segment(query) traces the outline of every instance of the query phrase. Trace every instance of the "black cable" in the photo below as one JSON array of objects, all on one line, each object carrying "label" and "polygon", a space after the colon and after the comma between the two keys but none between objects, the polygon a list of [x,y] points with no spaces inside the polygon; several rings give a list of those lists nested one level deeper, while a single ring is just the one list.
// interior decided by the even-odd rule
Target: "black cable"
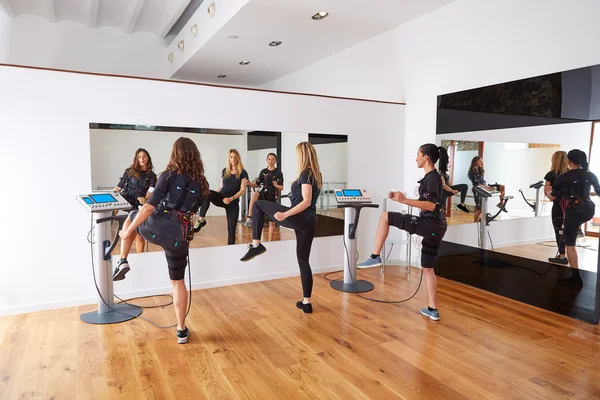
[{"label": "black cable", "polygon": [[502,260],[497,257],[491,237],[490,233],[488,230],[488,235],[492,249],[492,253],[495,259],[508,265],[511,266],[528,270],[535,273],[539,275],[544,275],[550,271],[553,267],[553,265],[550,265],[550,266],[545,272],[541,273],[531,268],[526,267],[524,266],[518,265]]},{"label": "black cable", "polygon": [[[162,326],[157,324],[153,321],[147,318],[137,315],[133,315],[119,311],[111,307],[106,301],[101,294],[98,286],[94,268],[94,250],[92,242],[90,240],[90,245],[92,261],[91,264],[92,270],[92,274],[94,279],[94,283],[98,294],[103,303],[112,311],[132,318],[138,318],[143,320],[159,328],[163,329],[167,329],[172,328],[177,326],[177,322],[173,325],[167,326]],[[188,308],[185,316],[187,319],[191,306],[192,299],[191,280],[191,267],[189,261],[189,254],[187,260],[189,283],[190,290],[189,291],[189,297]],[[93,221],[93,213],[91,216],[91,225],[90,234],[94,228]],[[142,308],[137,306],[133,307]]]},{"label": "black cable", "polygon": [[[119,304],[123,303],[126,304],[130,306],[141,308],[143,309],[148,308],[148,309],[153,308],[160,308],[168,306],[173,304],[173,296],[168,294],[158,295],[153,295],[136,297],[125,300],[121,299],[120,297],[115,294],[114,297],[118,299],[120,301],[119,302],[115,304]],[[143,306],[135,304],[129,302],[133,300],[140,299],[155,297],[160,297],[162,296],[168,296],[171,298],[171,302],[164,304],[157,305],[151,306]]]}]

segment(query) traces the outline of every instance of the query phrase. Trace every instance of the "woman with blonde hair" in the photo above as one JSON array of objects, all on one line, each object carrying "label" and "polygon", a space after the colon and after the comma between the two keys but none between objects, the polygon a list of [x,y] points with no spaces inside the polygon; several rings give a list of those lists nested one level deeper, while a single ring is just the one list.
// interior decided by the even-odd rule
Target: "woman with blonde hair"
[{"label": "woman with blonde hair", "polygon": [[[552,222],[555,232],[556,241],[558,248],[558,257],[549,258],[549,262],[567,265],[568,261],[566,255],[565,243],[562,237],[561,231],[564,219],[564,212],[561,206],[561,195],[553,199],[552,214]],[[564,151],[557,151],[552,155],[551,164],[551,169],[544,177],[545,182],[544,191],[545,195],[550,198],[554,186],[557,178],[569,170],[568,165],[567,153]]]},{"label": "woman with blonde hair", "polygon": [[160,174],[155,189],[148,200],[141,209],[132,211],[119,234],[122,239],[121,246],[120,259],[113,274],[113,281],[123,280],[130,269],[127,257],[137,233],[146,240],[164,249],[173,291],[173,300],[177,322],[176,336],[179,344],[188,342],[189,331],[185,324],[186,310],[188,299],[184,279],[186,266],[188,266],[189,242],[193,237],[192,219],[203,200],[208,194],[208,183],[204,174],[204,167],[197,145],[189,138],[181,137],[174,143],[169,162],[164,172]]},{"label": "woman with blonde hair", "polygon": [[296,307],[307,313],[312,313],[311,299],[313,283],[312,271],[309,262],[310,252],[315,233],[316,219],[316,202],[322,186],[322,177],[315,148],[308,142],[300,142],[295,149],[298,162],[298,176],[291,186],[291,208],[270,201],[260,200],[255,202],[253,208],[253,241],[249,246],[247,253],[242,257],[241,261],[248,261],[265,252],[266,248],[261,244],[261,240],[265,215],[271,220],[278,220],[280,225],[295,230],[297,242],[296,254],[300,270],[303,292],[303,300],[297,302]]},{"label": "woman with blonde hair", "polygon": [[245,192],[248,180],[248,174],[243,166],[240,154],[236,149],[230,149],[228,153],[227,167],[222,170],[221,178],[221,185],[217,191],[210,190],[209,194],[204,201],[200,210],[198,220],[193,231],[197,232],[207,223],[205,217],[211,203],[219,207],[225,208],[227,221],[228,239],[228,245],[235,245],[235,233],[239,211],[239,199]]}]

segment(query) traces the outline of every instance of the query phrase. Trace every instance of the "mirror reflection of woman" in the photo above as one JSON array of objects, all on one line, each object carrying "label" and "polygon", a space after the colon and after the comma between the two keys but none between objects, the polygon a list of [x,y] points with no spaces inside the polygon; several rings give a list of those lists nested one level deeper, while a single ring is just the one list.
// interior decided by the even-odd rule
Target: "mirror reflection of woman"
[{"label": "mirror reflection of woman", "polygon": [[[553,199],[553,204],[551,214],[553,227],[554,227],[556,241],[558,248],[558,256],[548,259],[549,262],[567,265],[568,261],[566,255],[565,243],[562,237],[561,229],[563,224],[564,216],[564,212],[561,206],[561,197],[558,196]],[[551,161],[551,169],[544,177],[545,183],[544,188],[544,192],[547,197],[550,198],[556,179],[561,175],[565,173],[569,170],[568,165],[567,153],[563,151],[556,151],[553,155]]]},{"label": "mirror reflection of woman", "polygon": [[[505,186],[498,184],[487,185],[484,176],[485,172],[484,168],[483,157],[475,156],[471,162],[468,173],[468,177],[471,181],[473,186],[472,190],[476,206],[476,211],[474,215],[474,222],[478,222],[480,220],[482,211],[481,208],[481,196],[475,191],[475,187],[479,185],[486,185],[497,189],[500,193],[500,203],[498,203],[497,207],[502,208],[505,195]],[[507,211],[504,207],[503,211]]]},{"label": "mirror reflection of woman", "polygon": [[[141,205],[145,204],[157,182],[157,176],[152,169],[154,169],[150,155],[147,150],[140,148],[135,152],[133,161],[130,167],[126,169],[119,182],[113,191],[120,194],[132,205],[132,210],[137,210]],[[145,241],[141,236],[137,235],[136,240],[136,249],[139,254],[144,251]]]},{"label": "mirror reflection of woman", "polygon": [[127,257],[133,242],[133,235],[137,234],[143,236],[146,240],[163,248],[166,258],[173,291],[173,300],[177,322],[176,336],[179,344],[188,342],[189,331],[185,323],[188,301],[184,278],[189,256],[189,242],[193,237],[192,220],[202,201],[208,194],[208,183],[204,174],[204,167],[197,145],[189,138],[181,137],[174,143],[169,162],[165,171],[161,173],[153,193],[140,210],[133,211],[125,222],[123,229],[119,234],[122,239],[121,246],[120,259],[113,274],[113,281],[123,280],[130,269]]},{"label": "mirror reflection of woman", "polygon": [[[245,223],[245,227],[251,227],[252,223],[252,209],[255,202],[260,199],[268,201],[275,202],[280,198],[280,194],[283,189],[283,173],[276,167],[277,161],[277,156],[273,153],[269,153],[267,157],[267,167],[260,171],[258,178],[253,182],[249,181],[248,185],[256,189],[260,187],[263,189],[259,192],[258,190],[253,193],[250,201],[248,214]],[[275,221],[269,221],[269,226],[268,235],[269,241],[272,241],[274,232],[275,225]]]},{"label": "mirror reflection of woman", "polygon": [[316,151],[313,145],[308,142],[300,142],[295,149],[298,162],[298,176],[291,186],[291,208],[273,202],[262,200],[256,201],[253,207],[253,213],[254,219],[252,227],[253,242],[249,246],[247,253],[242,257],[241,261],[248,261],[268,250],[261,243],[265,215],[271,220],[278,220],[280,225],[295,230],[297,242],[296,254],[300,270],[303,294],[303,299],[296,303],[296,307],[300,309],[305,313],[312,313],[311,299],[313,284],[312,272],[309,261],[311,248],[315,233],[316,221],[316,202],[322,186],[322,177]]},{"label": "mirror reflection of woman", "polygon": [[569,171],[557,177],[548,197],[552,200],[560,198],[561,206],[564,212],[563,233],[563,239],[565,243],[568,262],[572,272],[571,277],[561,281],[581,285],[582,281],[578,269],[578,258],[576,246],[577,233],[579,226],[591,220],[595,213],[595,205],[590,196],[592,186],[596,193],[600,193],[600,184],[595,174],[588,170],[587,155],[577,148],[568,152],[567,156]]},{"label": "mirror reflection of woman", "polygon": [[228,245],[235,245],[235,234],[239,212],[239,199],[245,193],[248,180],[248,174],[243,166],[240,154],[236,149],[230,149],[228,153],[227,162],[227,166],[222,170],[221,179],[221,186],[215,191],[211,190],[201,206],[198,220],[195,225],[194,229],[196,233],[207,224],[205,217],[209,208],[211,203],[216,206],[224,208],[226,212],[228,237]]}]

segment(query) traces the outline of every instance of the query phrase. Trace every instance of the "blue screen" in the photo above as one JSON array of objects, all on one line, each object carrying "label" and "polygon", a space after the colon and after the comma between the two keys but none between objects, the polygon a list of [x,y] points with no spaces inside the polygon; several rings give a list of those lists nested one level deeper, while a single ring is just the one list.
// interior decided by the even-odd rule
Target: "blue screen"
[{"label": "blue screen", "polygon": [[351,197],[361,197],[362,195],[361,191],[359,190],[343,190],[343,192],[344,196]]},{"label": "blue screen", "polygon": [[93,194],[89,196],[91,197],[91,199],[96,203],[106,203],[115,202],[117,201],[112,195],[108,194]]},{"label": "blue screen", "polygon": [[342,192],[340,190],[336,190],[336,195],[338,196],[342,196]]},{"label": "blue screen", "polygon": [[84,200],[86,204],[94,204],[92,200],[88,197],[83,197],[83,201]]}]

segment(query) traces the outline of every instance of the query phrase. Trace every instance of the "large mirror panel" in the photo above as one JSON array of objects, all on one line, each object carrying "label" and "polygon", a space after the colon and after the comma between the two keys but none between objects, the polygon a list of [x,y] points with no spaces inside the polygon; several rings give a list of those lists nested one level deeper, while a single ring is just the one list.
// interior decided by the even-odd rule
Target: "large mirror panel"
[{"label": "large mirror panel", "polygon": [[[335,135],[305,134],[279,132],[220,129],[190,128],[90,123],[92,191],[117,191],[120,180],[127,181],[126,169],[131,166],[139,148],[144,149],[152,162],[154,173],[159,175],[168,163],[173,143],[179,137],[184,136],[193,139],[200,151],[211,190],[217,190],[221,185],[221,174],[227,163],[230,149],[237,149],[250,181],[240,202],[235,229],[234,244],[251,243],[252,229],[247,219],[253,194],[262,190],[262,186],[255,184],[262,171],[273,167],[281,172],[283,180],[283,190],[277,191],[276,201],[284,205],[290,206],[289,193],[291,184],[297,177],[297,161],[295,155],[295,147],[299,142],[308,140],[314,145],[321,165],[324,184],[317,202],[317,228],[315,237],[343,235],[343,214],[338,212],[332,190],[338,187],[345,187],[347,158],[347,135]],[[206,213],[206,223],[190,243],[191,248],[227,245],[230,241],[226,213],[223,208],[211,205]],[[262,240],[295,240],[294,231],[274,224],[269,228],[266,223]],[[132,252],[161,251],[158,246],[141,241],[132,247]],[[269,166],[269,155],[274,159]],[[139,199],[137,206],[144,201]],[[116,223],[113,229],[116,233]]]}]

